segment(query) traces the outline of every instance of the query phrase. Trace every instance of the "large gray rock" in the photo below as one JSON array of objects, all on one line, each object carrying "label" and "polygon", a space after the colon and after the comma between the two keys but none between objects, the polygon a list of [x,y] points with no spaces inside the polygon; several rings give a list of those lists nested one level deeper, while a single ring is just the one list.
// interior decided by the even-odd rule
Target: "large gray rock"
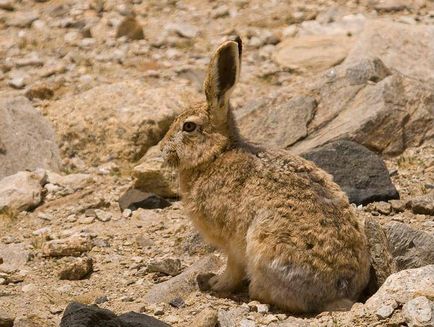
[{"label": "large gray rock", "polygon": [[405,75],[424,81],[429,81],[434,82],[434,26],[426,25],[412,25],[384,20],[374,20],[366,23],[363,31],[345,61],[346,64],[354,63],[367,56],[378,57],[385,63],[385,65],[394,69]]},{"label": "large gray rock", "polygon": [[8,176],[0,180],[0,212],[8,210],[16,212],[34,208],[42,201],[42,186],[46,180],[46,173],[42,170],[38,170],[33,172],[22,171],[10,176]]},{"label": "large gray rock", "polygon": [[78,153],[80,157],[91,163],[98,163],[112,158],[124,160],[139,160],[149,148],[159,142],[168,129],[175,116],[194,99],[195,91],[185,87],[152,88],[142,82],[134,80],[95,87],[85,92],[65,98],[57,102],[53,102],[46,108],[48,117],[53,121],[57,128],[61,150],[68,155],[74,155]]},{"label": "large gray rock", "polygon": [[434,237],[428,233],[414,229],[406,224],[398,222],[391,222],[386,225],[385,231],[390,244],[392,253],[397,263],[398,270],[421,267],[430,264],[434,264]]},{"label": "large gray rock", "polygon": [[[328,71],[289,87],[280,89],[278,94],[254,100],[238,112],[238,121],[242,135],[248,135],[250,140],[272,146],[285,146],[294,153],[299,154],[334,140],[347,139],[361,144],[374,151],[390,155],[398,154],[408,147],[420,145],[423,141],[434,137],[434,89],[427,84],[397,73],[393,73],[377,58],[366,58],[358,61],[340,65]],[[311,119],[294,119],[291,123],[290,118],[294,115],[292,111],[278,109],[280,105],[288,104],[301,94],[315,98],[317,105],[310,118],[310,109],[306,106],[297,109]],[[308,131],[302,133],[296,138],[282,139],[281,135],[290,135],[293,130]],[[258,106],[258,100],[264,103]],[[269,132],[276,130],[280,132]]]},{"label": "large gray rock", "polygon": [[347,195],[351,203],[360,204],[366,204],[375,201],[386,201],[392,199],[398,199],[399,195],[389,176],[388,170],[382,159],[376,154],[365,147],[354,142],[343,140],[339,140],[314,149],[307,152],[302,155],[305,158],[312,161],[317,165],[332,175],[334,180],[343,190]]},{"label": "large gray rock", "polygon": [[[271,143],[279,147],[287,147],[306,137],[308,133],[308,125],[314,116],[317,104],[315,98],[308,96],[296,96],[287,102],[276,106],[271,106],[266,100],[262,99],[243,109],[237,112],[238,118],[243,128],[243,136],[261,143]],[[263,133],[257,134],[258,130],[263,131]],[[263,128],[267,125],[267,131]]]},{"label": "large gray rock", "polygon": [[56,144],[54,131],[48,120],[41,115],[39,111],[35,110],[32,106],[29,100],[21,96],[16,97],[0,97],[0,178],[14,174],[19,171],[32,170],[39,168],[49,169],[54,171],[58,171],[60,166],[60,160],[58,148]]}]

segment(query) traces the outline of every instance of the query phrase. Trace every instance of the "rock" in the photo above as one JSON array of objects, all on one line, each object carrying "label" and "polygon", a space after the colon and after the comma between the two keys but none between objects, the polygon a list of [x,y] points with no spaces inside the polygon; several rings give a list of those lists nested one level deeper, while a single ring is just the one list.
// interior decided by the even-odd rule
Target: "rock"
[{"label": "rock", "polygon": [[30,252],[23,243],[19,243],[15,244],[0,244],[0,256],[3,261],[0,265],[0,272],[6,272],[11,273],[23,269],[26,264],[30,258]]},{"label": "rock", "polygon": [[177,308],[181,308],[185,306],[185,302],[182,298],[178,297],[176,298],[175,298],[168,303],[173,307]]},{"label": "rock", "polygon": [[13,77],[8,81],[8,85],[16,89],[20,89],[24,88],[26,84],[25,77],[22,75],[18,76],[18,75]]},{"label": "rock", "polygon": [[71,327],[75,326],[86,327],[159,327],[170,327],[167,324],[150,316],[133,312],[130,312],[117,316],[112,312],[106,309],[102,309],[95,305],[89,305],[89,306],[75,302],[71,302],[66,308],[60,323],[60,327]]},{"label": "rock", "polygon": [[417,214],[421,214],[434,216],[434,190],[431,191],[431,192],[425,195],[416,197],[410,200],[408,204],[411,208],[413,213]]},{"label": "rock", "polygon": [[353,38],[345,36],[335,36],[318,35],[314,36],[304,36],[286,39],[277,46],[275,54],[273,56],[273,60],[281,66],[292,69],[313,72],[319,72],[339,64],[345,59],[351,48],[354,42]]},{"label": "rock", "polygon": [[38,67],[43,66],[44,62],[41,58],[38,53],[34,52],[29,53],[31,54],[25,56],[24,58],[16,59],[15,62],[15,66],[19,68],[29,66],[33,66]]},{"label": "rock", "polygon": [[59,278],[62,280],[80,280],[84,278],[90,274],[93,270],[93,259],[90,257],[85,257],[81,258],[73,258],[72,262],[68,262],[62,269],[59,273]]},{"label": "rock", "polygon": [[[308,321],[305,320],[305,319],[293,317],[289,317],[289,318],[284,320],[280,322],[272,323],[267,326],[272,327],[309,327],[313,325]],[[326,326],[333,325],[333,323],[331,324],[323,324]]]},{"label": "rock", "polygon": [[374,2],[374,7],[377,11],[384,12],[392,12],[404,10],[407,8],[407,2],[409,1],[401,0],[383,0],[377,1],[379,0],[375,1]]},{"label": "rock", "polygon": [[360,204],[364,205],[373,201],[384,201],[399,198],[399,195],[389,176],[387,168],[381,158],[373,152],[361,145],[354,142],[344,140],[340,140],[325,145],[305,153],[301,156],[312,161],[321,168],[332,175],[334,180],[343,190],[347,195],[351,203]]},{"label": "rock", "polygon": [[26,28],[30,27],[33,22],[34,21],[38,19],[38,13],[35,11],[24,11],[20,10],[18,13],[18,11],[9,17],[6,22],[7,26],[22,28]]},{"label": "rock", "polygon": [[28,293],[36,291],[37,289],[36,285],[32,283],[28,284],[27,284],[22,287],[22,292],[24,293]]},{"label": "rock", "polygon": [[232,308],[228,310],[219,310],[218,313],[218,318],[219,326],[222,327],[229,327],[238,326],[243,317],[248,313],[248,308],[243,307],[238,307]]},{"label": "rock", "polygon": [[[308,96],[296,96],[286,103],[278,106],[273,106],[267,101],[259,101],[248,107],[237,112],[237,119],[245,131],[242,135],[249,139],[254,139],[254,141],[262,143],[271,143],[279,147],[285,147],[290,146],[299,140],[307,136],[308,129],[307,127],[314,115],[317,104],[315,98]],[[262,128],[267,125],[267,132],[257,137],[257,130]]]},{"label": "rock", "polygon": [[384,305],[378,309],[376,313],[377,317],[381,319],[385,319],[391,316],[396,308],[397,306],[396,304],[395,308],[393,305]]},{"label": "rock", "polygon": [[34,208],[40,204],[42,200],[42,186],[46,180],[46,173],[42,170],[38,170],[34,172],[19,172],[13,175],[4,178],[0,180],[0,212],[10,210],[13,212],[17,212]]},{"label": "rock", "polygon": [[210,255],[203,258],[184,271],[180,274],[162,283],[153,286],[144,297],[145,301],[149,303],[159,303],[163,302],[167,303],[177,297],[185,298],[190,293],[198,290],[196,279],[198,274],[219,269],[221,265],[221,262],[219,258],[213,255]]},{"label": "rock", "polygon": [[128,209],[124,209],[122,212],[122,217],[127,218],[129,218],[132,214],[132,210]]},{"label": "rock", "polygon": [[425,327],[434,326],[434,303],[423,296],[419,296],[404,304],[402,311],[403,315],[409,327]]},{"label": "rock", "polygon": [[184,252],[188,253],[190,256],[197,255],[203,255],[212,253],[215,249],[213,246],[205,242],[202,237],[198,232],[194,232],[192,233],[191,233],[186,236],[182,245]]},{"label": "rock", "polygon": [[384,231],[378,222],[373,218],[368,216],[365,220],[364,225],[364,230],[368,240],[368,244],[371,260],[371,276],[368,287],[368,292],[372,294],[382,285],[389,276],[397,271],[396,264],[392,255],[388,240]]},{"label": "rock", "polygon": [[24,170],[33,170],[37,168],[42,168],[54,171],[58,171],[60,166],[60,160],[59,151],[55,141],[55,136],[54,131],[48,120],[41,115],[39,111],[35,110],[32,106],[29,100],[21,96],[12,98],[10,97],[0,97],[0,179],[6,176],[11,175]]},{"label": "rock", "polygon": [[139,160],[151,146],[157,144],[167,131],[171,123],[180,110],[186,107],[195,96],[195,91],[185,87],[178,87],[152,88],[140,81],[133,80],[95,87],[85,92],[65,98],[59,101],[51,102],[47,108],[47,115],[56,126],[61,142],[61,148],[65,154],[72,154],[77,155],[91,163],[98,164],[106,158],[133,160]]},{"label": "rock", "polygon": [[66,238],[53,240],[45,242],[42,247],[42,254],[47,257],[78,256],[86,252],[90,251],[93,247],[93,242],[91,238],[88,234],[80,233],[76,233]]},{"label": "rock", "polygon": [[256,323],[254,321],[246,319],[242,319],[240,322],[239,326],[242,327],[256,327]]},{"label": "rock", "polygon": [[124,36],[125,36],[129,39],[134,40],[139,40],[144,39],[144,35],[142,26],[140,24],[136,19],[136,18],[131,16],[129,17],[125,17],[122,22],[118,25],[116,32],[116,37],[118,38]]},{"label": "rock", "polygon": [[402,200],[390,200],[389,202],[391,205],[392,211],[395,213],[399,213],[405,211],[406,202]]},{"label": "rock", "polygon": [[434,80],[434,62],[432,59],[434,56],[434,44],[430,41],[434,39],[434,26],[430,25],[411,25],[384,20],[373,20],[366,23],[365,28],[359,37],[354,47],[352,48],[345,61],[346,64],[357,62],[362,58],[371,57],[378,57],[388,66],[407,76],[425,81]]},{"label": "rock", "polygon": [[366,23],[367,19],[364,15],[359,13],[360,14],[351,14],[336,18],[329,17],[330,21],[325,21],[328,19],[324,16],[324,21],[318,21],[322,19],[319,16],[314,20],[305,21],[300,24],[298,35],[304,36],[307,35],[342,35],[350,35],[352,36],[357,35],[362,32]]},{"label": "rock", "polygon": [[53,97],[54,93],[53,89],[43,84],[35,84],[30,87],[30,88],[26,90],[25,95],[29,100],[37,99],[48,100],[46,99],[51,99]]},{"label": "rock", "polygon": [[167,258],[165,259],[152,261],[148,264],[147,269],[150,272],[156,272],[161,273],[172,276],[175,276],[181,273],[181,261],[178,259]]},{"label": "rock", "polygon": [[47,324],[48,317],[46,316],[42,316],[29,313],[31,314],[26,314],[22,316],[17,317],[14,322],[14,327],[36,327],[43,326]]},{"label": "rock", "polygon": [[392,207],[390,203],[383,201],[379,201],[381,202],[375,202],[368,204],[367,209],[368,211],[372,212],[376,212],[380,214],[387,215],[388,215],[391,213],[392,209]]},{"label": "rock", "polygon": [[14,322],[15,318],[12,315],[4,313],[0,311],[0,327],[12,327],[14,326]]},{"label": "rock", "polygon": [[260,303],[256,305],[256,311],[259,313],[268,313],[269,311],[269,305],[267,304],[262,304]]},{"label": "rock", "polygon": [[230,12],[229,11],[229,7],[226,5],[222,5],[212,10],[211,15],[212,18],[216,19],[224,17],[229,16]]},{"label": "rock", "polygon": [[95,209],[95,214],[97,219],[103,222],[107,222],[107,221],[111,220],[112,216],[112,214],[103,210],[99,209]]},{"label": "rock", "polygon": [[211,308],[206,308],[198,313],[194,318],[194,321],[192,325],[194,327],[214,327],[217,325],[218,321],[218,316],[217,311]]},{"label": "rock", "polygon": [[47,182],[51,184],[59,186],[63,188],[70,188],[75,191],[83,188],[93,182],[94,180],[92,176],[88,174],[84,174],[78,173],[80,174],[61,175],[54,172],[48,171],[47,174]]},{"label": "rock", "polygon": [[415,230],[406,224],[398,222],[389,222],[385,228],[386,234],[390,244],[392,253],[396,261],[398,270],[421,267],[430,264],[434,264],[434,236],[422,231]]},{"label": "rock", "polygon": [[[346,139],[359,143],[374,151],[388,155],[397,155],[409,147],[417,146],[434,137],[434,116],[432,110],[434,106],[434,90],[423,83],[395,72],[393,73],[377,58],[366,58],[354,63],[343,64],[311,78],[306,78],[298,83],[282,88],[268,96],[253,100],[245,105],[241,112],[250,112],[256,109],[256,113],[249,113],[249,118],[256,122],[239,120],[239,125],[242,135],[249,135],[251,140],[273,147],[279,146],[275,139],[267,136],[274,127],[269,122],[288,121],[287,116],[291,113],[283,110],[274,111],[266,107],[274,108],[301,94],[315,98],[317,104],[312,118],[304,125],[308,134],[287,147],[295,154],[303,153],[332,141]],[[295,124],[289,123],[285,126],[277,126],[286,130],[299,129],[300,120]],[[258,121],[267,123],[261,125]]]},{"label": "rock", "polygon": [[[14,10],[14,6],[13,5],[14,1],[10,0],[0,0],[0,9],[11,11]],[[0,326],[3,327],[1,324],[0,322]]]},{"label": "rock", "polygon": [[140,160],[140,164],[133,169],[133,175],[135,178],[134,187],[143,191],[154,193],[160,196],[171,198],[178,196],[178,175],[175,170],[163,166],[163,159],[158,145],[153,147],[149,148],[144,157]]},{"label": "rock", "polygon": [[199,32],[197,28],[187,23],[171,23],[166,26],[166,30],[173,32],[182,37],[190,39],[194,38],[198,35],[198,31]]},{"label": "rock", "polygon": [[150,193],[146,193],[136,189],[129,189],[121,196],[119,200],[119,204],[121,211],[126,210],[124,209],[129,209],[133,211],[139,209],[137,208],[150,209],[165,208],[171,205],[171,203],[155,194]]},{"label": "rock", "polygon": [[434,265],[429,265],[420,268],[403,270],[388,277],[386,281],[374,295],[365,302],[364,309],[367,313],[375,315],[375,312],[381,307],[385,305],[393,305],[395,302],[399,304],[404,304],[411,300],[417,296],[432,296],[434,293]]}]

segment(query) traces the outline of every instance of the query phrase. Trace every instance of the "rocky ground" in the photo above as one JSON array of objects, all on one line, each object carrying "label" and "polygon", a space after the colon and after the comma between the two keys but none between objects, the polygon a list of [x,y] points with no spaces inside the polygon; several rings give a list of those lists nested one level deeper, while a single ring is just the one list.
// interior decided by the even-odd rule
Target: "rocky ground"
[{"label": "rocky ground", "polygon": [[[60,1],[0,0],[0,326],[58,326],[67,303],[76,301],[109,309],[117,314],[132,311],[149,314],[173,326],[373,326],[434,326],[434,270],[434,216],[434,45],[434,2],[421,0],[319,1],[231,1]],[[386,164],[378,173],[394,183],[368,188],[378,176],[359,170],[371,180],[360,182],[356,194],[371,192],[378,197],[356,205],[361,217],[378,221],[388,238],[397,271],[366,304],[356,303],[350,312],[323,313],[316,316],[296,317],[250,300],[244,291],[225,299],[198,289],[197,274],[220,271],[225,257],[201,241],[177,199],[176,175],[161,166],[157,145],[178,112],[191,101],[201,98],[201,85],[210,53],[221,41],[237,33],[245,42],[241,80],[232,98],[242,133],[252,140],[303,154],[328,142],[343,139],[356,142],[379,154]],[[370,161],[354,152],[353,163]],[[140,193],[125,195],[132,186]]]}]

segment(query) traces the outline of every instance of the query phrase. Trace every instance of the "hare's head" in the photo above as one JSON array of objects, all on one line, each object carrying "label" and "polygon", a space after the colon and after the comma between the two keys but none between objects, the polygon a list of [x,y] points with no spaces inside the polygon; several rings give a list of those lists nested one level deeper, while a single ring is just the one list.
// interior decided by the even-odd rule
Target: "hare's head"
[{"label": "hare's head", "polygon": [[229,148],[238,140],[238,133],[231,112],[229,100],[230,95],[238,79],[240,70],[242,47],[241,39],[237,37],[235,41],[226,41],[218,48],[211,59],[204,85],[206,102],[192,106],[178,116],[169,129],[161,144],[163,156],[167,164],[185,169],[192,168],[213,160],[224,151]]}]

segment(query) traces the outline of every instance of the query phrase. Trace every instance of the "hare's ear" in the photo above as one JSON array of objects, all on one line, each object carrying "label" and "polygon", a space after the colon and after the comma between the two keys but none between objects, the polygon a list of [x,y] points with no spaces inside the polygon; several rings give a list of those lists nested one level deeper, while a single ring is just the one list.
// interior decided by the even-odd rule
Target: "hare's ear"
[{"label": "hare's ear", "polygon": [[212,115],[223,118],[227,117],[228,103],[229,97],[239,77],[241,62],[242,46],[242,42],[240,38],[236,37],[235,41],[226,41],[218,48],[211,59],[208,70],[207,77],[204,83],[204,87],[209,109]]}]

